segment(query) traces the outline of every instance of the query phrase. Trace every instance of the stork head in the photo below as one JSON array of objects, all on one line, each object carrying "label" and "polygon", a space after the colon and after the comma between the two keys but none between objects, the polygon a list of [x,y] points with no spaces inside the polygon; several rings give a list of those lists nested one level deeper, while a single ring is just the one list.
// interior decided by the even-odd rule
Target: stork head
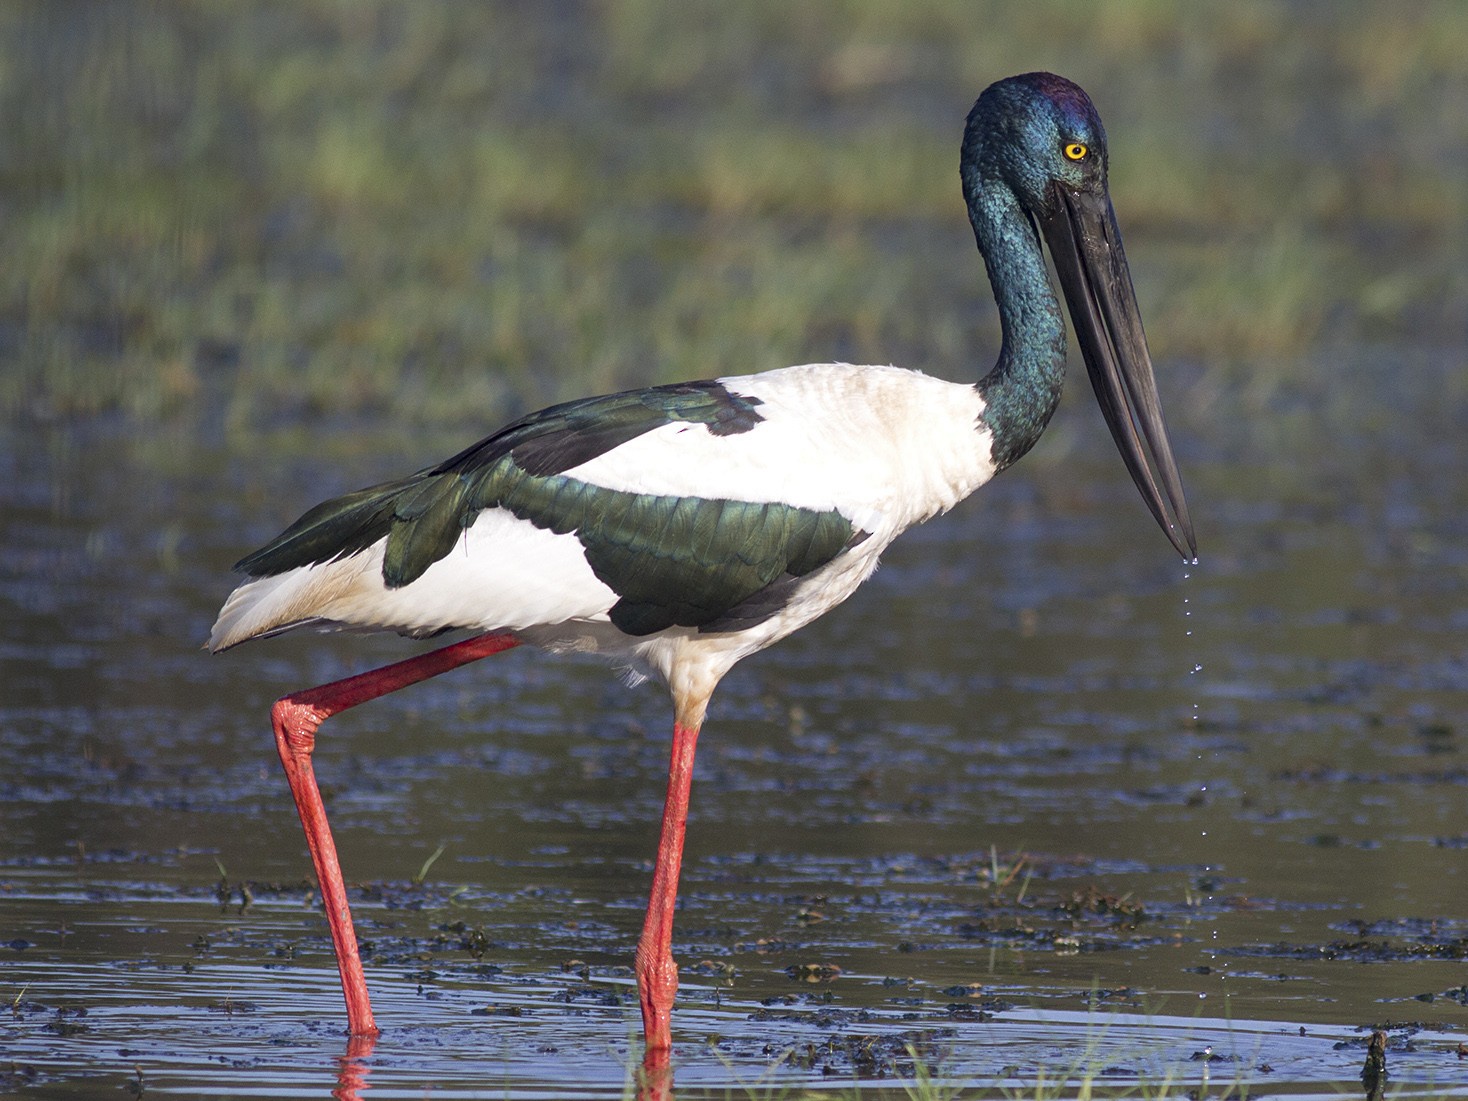
[{"label": "stork head", "polygon": [[969,114],[962,147],[961,175],[971,214],[994,188],[1012,196],[1048,245],[1090,377],[1108,427],[1147,506],[1181,555],[1196,557],[1196,541],[1162,413],[1144,331],[1108,188],[1108,150],[1105,130],[1090,97],[1076,84],[1051,73],[1030,73],[998,81],[983,92]]}]

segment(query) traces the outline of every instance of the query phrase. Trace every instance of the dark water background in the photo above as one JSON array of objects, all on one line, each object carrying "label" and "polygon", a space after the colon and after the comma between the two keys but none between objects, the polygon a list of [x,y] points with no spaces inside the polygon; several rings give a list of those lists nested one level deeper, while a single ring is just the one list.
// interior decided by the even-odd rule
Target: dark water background
[{"label": "dark water background", "polygon": [[[1231,1059],[1212,1074],[1312,1084],[1353,1080],[1366,1026],[1397,1024],[1399,1082],[1459,1082],[1465,1003],[1463,656],[1466,490],[1448,427],[1468,410],[1442,407],[1428,365],[1372,408],[1379,430],[1310,439],[1269,465],[1229,453],[1207,422],[1180,428],[1206,558],[1186,572],[1165,550],[1082,402],[1071,402],[1059,432],[1078,434],[1066,461],[1020,468],[896,547],[875,579],[844,609],[730,675],[701,747],[676,949],[687,970],[678,1028],[685,1085],[759,1076],[772,1054],[887,1031],[942,1055],[942,1067],[989,1082],[1086,1061],[1126,1074],[1197,1073],[1204,1046]],[[9,489],[2,764],[5,1049],[40,1082],[120,1084],[140,1066],[149,1083],[207,1092],[206,1073],[251,1096],[334,1076],[341,1008],[323,922],[307,904],[309,867],[270,740],[266,710],[275,693],[401,655],[407,643],[334,637],[282,639],[211,659],[196,648],[227,585],[226,566],[279,500],[311,501],[334,490],[339,467],[403,467],[408,457],[379,455],[363,429],[327,434],[317,453],[282,461],[96,425],[9,429],[3,456]],[[625,690],[598,666],[516,652],[332,720],[317,758],[364,937],[384,1036],[373,1085],[494,1083],[497,1092],[565,1078],[619,1091],[636,1012],[627,967],[640,918],[665,764],[668,705],[657,689]],[[901,1069],[837,1047],[812,1058],[842,1076]],[[411,881],[441,842],[422,886]]]},{"label": "dark water background", "polygon": [[[1246,1083],[1254,1094],[1356,1091],[1368,1033],[1385,1027],[1394,1086],[1421,1093],[1468,1093],[1468,872],[1468,432],[1461,274],[1388,325],[1327,324],[1292,354],[1217,361],[1180,351],[1158,365],[1203,551],[1197,567],[1180,566],[1138,502],[1079,377],[1037,451],[954,513],[906,536],[864,590],[828,618],[736,669],[719,690],[700,749],[675,950],[685,970],[675,1024],[680,1090],[888,1087],[912,1070],[906,1047],[953,1081],[1010,1094],[1093,1079],[1119,1090]],[[347,1059],[338,982],[266,714],[275,696],[414,652],[399,639],[290,636],[211,658],[198,649],[231,582],[228,565],[317,500],[447,456],[505,418],[509,407],[442,428],[402,422],[389,407],[346,415],[297,410],[241,426],[209,373],[185,410],[152,418],[124,409],[79,418],[18,404],[0,430],[0,1091],[32,1095],[318,1096],[341,1083],[372,1096],[621,1096],[638,1053],[630,972],[663,789],[671,709],[655,687],[627,690],[598,665],[516,651],[383,700],[327,724],[315,755],[352,895],[383,1039],[369,1056]],[[1198,259],[1188,227],[1155,222],[1127,242],[1143,296],[1161,309]],[[1341,279],[1415,271],[1462,250],[1462,228],[1447,226],[1425,252],[1410,235],[1357,242]],[[1461,185],[1462,145],[1450,145],[1436,167]],[[1315,104],[1340,135],[1371,130]],[[978,262],[965,254],[961,294],[972,298]]]}]

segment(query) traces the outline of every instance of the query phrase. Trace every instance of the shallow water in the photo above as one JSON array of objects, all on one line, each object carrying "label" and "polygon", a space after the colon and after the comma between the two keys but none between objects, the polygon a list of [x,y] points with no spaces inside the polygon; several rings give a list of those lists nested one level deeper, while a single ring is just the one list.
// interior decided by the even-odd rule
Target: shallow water
[{"label": "shallow water", "polygon": [[[1371,1027],[1387,1028],[1392,1086],[1464,1090],[1467,1029],[1463,714],[1467,491],[1451,425],[1465,423],[1445,358],[1372,405],[1371,422],[1335,413],[1258,453],[1196,416],[1175,423],[1205,559],[1185,572],[1147,518],[1088,405],[1075,394],[1037,454],[951,515],[907,536],[848,606],[730,674],[701,742],[675,951],[685,971],[675,1022],[680,1093],[753,1083],[889,1088],[913,1071],[906,1045],[946,1076],[999,1092],[1089,1074],[1121,1090],[1141,1082],[1236,1083],[1277,1094],[1355,1090]],[[450,452],[361,424],[249,453],[218,446],[195,428],[151,439],[100,424],[8,429],[0,448],[7,549],[0,585],[0,1084],[31,1096],[67,1096],[125,1088],[190,1095],[311,1096],[333,1086],[379,1096],[621,1096],[637,1051],[630,973],[663,787],[670,708],[658,689],[627,690],[598,665],[516,651],[332,720],[316,755],[349,881],[383,1039],[348,1056],[329,943],[265,714],[275,695],[410,653],[399,640],[301,636],[210,657],[198,651],[235,559],[315,500]]]}]

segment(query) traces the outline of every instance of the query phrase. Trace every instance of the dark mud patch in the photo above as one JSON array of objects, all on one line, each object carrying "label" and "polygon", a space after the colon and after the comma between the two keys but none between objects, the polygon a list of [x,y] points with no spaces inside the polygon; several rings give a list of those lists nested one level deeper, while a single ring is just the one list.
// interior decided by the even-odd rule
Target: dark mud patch
[{"label": "dark mud patch", "polygon": [[803,1042],[783,1050],[771,1050],[767,1043],[762,1053],[777,1056],[789,1067],[825,1078],[852,1080],[912,1079],[919,1073],[940,1066],[957,1034],[954,1030],[901,1030],[890,1033],[862,1033],[859,1022],[841,1021],[814,1021],[818,1027],[838,1030],[823,1040]]},{"label": "dark mud patch", "polygon": [[1279,943],[1237,946],[1220,951],[1220,955],[1302,960],[1318,960],[1355,963],[1384,963],[1441,960],[1462,960],[1468,957],[1468,933],[1462,920],[1455,918],[1428,919],[1400,918],[1370,922],[1354,921],[1341,923],[1332,928],[1345,929],[1356,935],[1348,939],[1334,939],[1324,943]]}]

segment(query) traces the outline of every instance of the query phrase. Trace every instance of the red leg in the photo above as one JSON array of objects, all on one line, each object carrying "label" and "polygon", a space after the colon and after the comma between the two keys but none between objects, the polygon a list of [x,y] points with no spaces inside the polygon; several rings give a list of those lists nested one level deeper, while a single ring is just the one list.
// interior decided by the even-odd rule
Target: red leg
[{"label": "red leg", "polygon": [[337,854],[311,763],[316,731],[327,718],[356,705],[518,645],[519,640],[508,634],[485,634],[369,672],[280,698],[271,711],[278,749],[305,832],[323,898],[343,987],[350,1032],[353,1036],[377,1035]]},{"label": "red leg", "polygon": [[677,968],[671,953],[672,928],[683,849],[695,752],[700,727],[679,722],[674,727],[667,794],[648,909],[636,956],[636,970],[644,1028],[645,1046],[644,1070],[651,1076],[667,1074],[671,1047],[670,1016],[678,984]]}]

